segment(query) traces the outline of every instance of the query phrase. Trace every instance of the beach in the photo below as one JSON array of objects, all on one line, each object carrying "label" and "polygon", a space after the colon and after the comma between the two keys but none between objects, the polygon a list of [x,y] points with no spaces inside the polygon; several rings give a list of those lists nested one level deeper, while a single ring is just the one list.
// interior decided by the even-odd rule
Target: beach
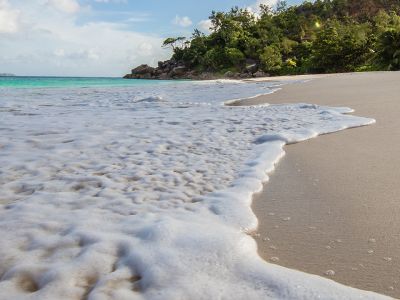
[{"label": "beach", "polygon": [[398,132],[400,124],[400,72],[373,72],[369,73],[325,75],[315,77],[304,83],[287,85],[275,93],[246,101],[247,104],[269,103],[273,104],[302,102],[333,106],[352,107],[357,115],[376,119],[376,124],[327,135],[285,147],[286,155],[276,167],[263,191],[254,197],[253,209],[259,221],[259,227],[255,237],[258,243],[259,254],[269,262],[330,278],[341,283],[362,289],[373,291],[400,298],[400,240],[399,195],[400,161],[398,157],[400,150],[400,138]]},{"label": "beach", "polygon": [[254,193],[261,192],[275,166],[283,158],[285,145],[306,140],[320,135],[366,125],[374,126],[375,120],[361,115],[350,115],[351,109],[302,103],[232,107],[224,104],[235,99],[257,99],[256,95],[272,93],[280,88],[307,87],[304,76],[279,82],[207,81],[197,82],[175,81],[163,82],[115,79],[49,78],[18,77],[13,80],[3,79],[0,101],[0,163],[1,167],[0,232],[2,239],[0,250],[0,299],[84,299],[88,298],[113,299],[322,299],[385,299],[380,295],[352,288],[321,277],[285,268],[265,261],[258,255],[256,242],[251,235],[257,228],[258,221],[251,207]]}]

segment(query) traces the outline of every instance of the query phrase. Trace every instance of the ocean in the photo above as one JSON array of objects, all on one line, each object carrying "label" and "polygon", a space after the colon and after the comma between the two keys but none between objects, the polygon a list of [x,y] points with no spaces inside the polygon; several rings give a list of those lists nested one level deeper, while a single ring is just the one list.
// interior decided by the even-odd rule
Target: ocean
[{"label": "ocean", "polygon": [[[138,80],[126,80],[121,78],[109,77],[111,78],[103,77],[51,77],[29,76],[7,76],[3,77],[0,77],[0,88],[64,88],[75,88],[102,87],[113,87],[130,86],[152,84],[151,80],[143,80],[139,82]],[[160,80],[158,84],[164,84]]]},{"label": "ocean", "polygon": [[235,107],[224,105],[230,101],[271,93],[291,82],[195,81],[150,81],[98,78],[0,77],[0,237],[0,299],[54,299],[58,298],[123,299],[296,299],[319,299],[323,294],[335,299],[359,297],[377,297],[320,278],[266,263],[257,254],[256,243],[248,234],[257,228],[257,221],[251,209],[252,194],[261,190],[274,166],[284,154],[285,145],[347,128],[371,124],[374,120],[348,115],[352,109],[325,107],[305,103]]}]

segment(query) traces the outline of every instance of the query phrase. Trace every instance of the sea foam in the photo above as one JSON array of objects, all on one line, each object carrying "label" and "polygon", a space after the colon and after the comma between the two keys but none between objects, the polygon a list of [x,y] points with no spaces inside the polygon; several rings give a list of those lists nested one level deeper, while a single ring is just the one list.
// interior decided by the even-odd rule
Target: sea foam
[{"label": "sea foam", "polygon": [[283,145],[348,128],[371,124],[374,120],[348,115],[351,109],[299,104],[241,107],[224,106],[222,102],[274,91],[271,83],[222,82],[183,82],[137,87],[70,89],[0,89],[0,182],[1,186],[0,205],[0,299],[274,299],[374,299],[382,296],[342,286],[326,279],[266,263],[258,255],[255,241],[247,234],[257,228],[257,220],[250,207],[253,194],[261,190],[274,166],[284,154]]}]

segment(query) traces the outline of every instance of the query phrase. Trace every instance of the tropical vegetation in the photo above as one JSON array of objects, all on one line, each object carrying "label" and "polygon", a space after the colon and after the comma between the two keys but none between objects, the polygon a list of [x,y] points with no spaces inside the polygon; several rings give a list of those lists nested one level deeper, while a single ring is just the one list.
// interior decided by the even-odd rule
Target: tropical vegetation
[{"label": "tropical vegetation", "polygon": [[190,38],[179,37],[165,39],[164,47],[171,47],[173,51],[172,59],[192,70],[224,74],[228,72],[242,72],[251,66],[255,66],[257,70],[274,75],[379,70],[400,70],[400,0],[318,0],[313,2],[306,1],[299,5],[288,6],[285,1],[280,1],[274,9],[265,5],[261,5],[258,13],[236,7],[227,12],[212,12],[210,19],[211,26],[209,35],[196,29]]}]

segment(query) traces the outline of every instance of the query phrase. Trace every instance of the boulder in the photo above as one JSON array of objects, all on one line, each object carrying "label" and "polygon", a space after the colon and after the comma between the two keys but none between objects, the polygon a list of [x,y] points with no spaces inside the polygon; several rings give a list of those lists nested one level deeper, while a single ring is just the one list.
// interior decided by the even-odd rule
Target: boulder
[{"label": "boulder", "polygon": [[165,73],[161,73],[157,78],[157,79],[164,80],[170,79],[170,77],[168,73],[164,72]]},{"label": "boulder", "polygon": [[132,75],[136,75],[134,74],[140,75],[149,74],[153,74],[155,70],[155,68],[151,67],[146,64],[143,64],[139,66],[132,70]]},{"label": "boulder", "polygon": [[246,68],[246,72],[252,74],[257,72],[258,70],[258,65],[256,64],[250,64],[252,65],[247,65]]},{"label": "boulder", "polygon": [[256,60],[251,58],[247,58],[245,62],[246,65],[250,65],[257,64],[257,61]]},{"label": "boulder", "polygon": [[188,70],[187,67],[183,66],[177,66],[179,67],[174,67],[171,72],[171,76],[181,76],[185,75],[185,74],[187,71]]},{"label": "boulder", "polygon": [[233,78],[235,76],[234,72],[230,71],[228,71],[222,76],[229,78]]},{"label": "boulder", "polygon": [[198,79],[203,80],[210,80],[215,79],[215,77],[212,73],[208,72],[203,72],[205,73],[201,73],[198,77]]},{"label": "boulder", "polygon": [[258,71],[252,75],[257,78],[262,77],[268,77],[271,75],[269,74],[264,72],[259,70],[260,71]]},{"label": "boulder", "polygon": [[251,77],[252,76],[248,73],[242,73],[239,75],[240,76],[238,77],[243,79]]}]

